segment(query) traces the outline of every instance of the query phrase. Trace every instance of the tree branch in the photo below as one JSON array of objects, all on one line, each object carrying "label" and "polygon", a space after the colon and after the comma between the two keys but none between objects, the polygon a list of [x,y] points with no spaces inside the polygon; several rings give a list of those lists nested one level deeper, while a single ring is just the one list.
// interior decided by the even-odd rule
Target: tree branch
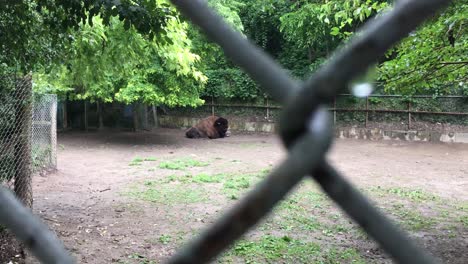
[{"label": "tree branch", "polygon": [[468,61],[462,61],[458,62],[441,62],[437,64],[444,65],[451,65],[464,64],[468,64]]}]

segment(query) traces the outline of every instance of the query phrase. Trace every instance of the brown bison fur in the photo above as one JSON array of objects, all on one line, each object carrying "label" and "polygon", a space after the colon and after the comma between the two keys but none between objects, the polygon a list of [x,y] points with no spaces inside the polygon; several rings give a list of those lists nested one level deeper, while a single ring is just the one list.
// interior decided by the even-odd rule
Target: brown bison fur
[{"label": "brown bison fur", "polygon": [[186,137],[191,138],[208,138],[212,139],[221,138],[225,137],[228,129],[228,120],[224,118],[216,116],[211,116],[201,120],[198,124],[192,127],[186,131]]}]

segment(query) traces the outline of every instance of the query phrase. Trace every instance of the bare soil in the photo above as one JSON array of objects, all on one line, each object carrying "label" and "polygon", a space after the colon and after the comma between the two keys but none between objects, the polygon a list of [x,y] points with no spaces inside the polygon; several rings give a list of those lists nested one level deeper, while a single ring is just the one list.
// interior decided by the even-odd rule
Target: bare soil
[{"label": "bare soil", "polygon": [[[160,129],[154,132],[118,132],[86,133],[70,132],[59,134],[58,171],[47,176],[34,178],[34,210],[57,234],[79,263],[159,263],[173,254],[180,244],[211,223],[234,202],[213,194],[216,199],[195,203],[166,204],[139,200],[125,194],[131,185],[149,179],[167,177],[175,172],[158,168],[158,162],[175,158],[193,157],[209,163],[209,166],[190,169],[190,173],[254,173],[278,164],[285,156],[285,151],[276,136],[263,134],[234,134],[228,138],[213,140],[193,140],[184,138],[184,130]],[[344,175],[360,189],[379,188],[408,188],[425,191],[453,204],[466,204],[468,200],[468,145],[395,142],[376,142],[353,140],[337,140],[333,146],[328,158]],[[455,221],[448,236],[444,228],[410,232],[417,242],[445,263],[465,263],[468,258],[468,227]],[[390,260],[372,240],[357,237],[352,233],[338,234],[321,241],[340,247],[355,247],[367,262],[386,263]],[[128,166],[134,157],[156,157],[157,161],[144,162],[142,166]],[[166,243],[163,238],[167,234],[180,239]],[[432,208],[421,203],[422,210],[430,215]],[[390,206],[391,200],[382,200],[379,205]],[[466,207],[464,212],[455,212],[466,218]],[[259,234],[254,231],[248,236],[253,237]],[[341,221],[348,223],[343,215]],[[155,262],[143,262],[150,259]]]}]

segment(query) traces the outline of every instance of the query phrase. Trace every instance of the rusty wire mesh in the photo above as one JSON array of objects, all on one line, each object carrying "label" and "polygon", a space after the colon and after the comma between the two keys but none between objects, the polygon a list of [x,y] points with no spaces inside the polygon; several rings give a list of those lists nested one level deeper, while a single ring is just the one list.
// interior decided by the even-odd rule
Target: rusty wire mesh
[{"label": "rusty wire mesh", "polygon": [[[289,157],[239,203],[197,238],[179,251],[167,262],[172,263],[206,263],[218,255],[260,220],[300,181],[306,176],[317,181],[328,195],[399,263],[432,263],[436,261],[416,246],[410,239],[382,214],[358,191],[339,174],[327,161],[325,156],[332,140],[332,121],[325,107],[339,92],[343,92],[352,79],[360,75],[392,46],[450,1],[440,0],[413,0],[397,1],[392,11],[368,24],[361,33],[336,54],[308,80],[301,82],[293,79],[270,58],[237,32],[233,30],[201,0],[171,0],[177,7],[196,24],[201,27],[210,38],[222,47],[226,55],[242,68],[276,100],[285,105],[280,121],[280,134],[289,152]],[[6,225],[23,241],[27,244],[43,263],[73,263],[59,242],[53,237],[40,222],[22,207],[4,189],[0,189],[0,222]]]}]

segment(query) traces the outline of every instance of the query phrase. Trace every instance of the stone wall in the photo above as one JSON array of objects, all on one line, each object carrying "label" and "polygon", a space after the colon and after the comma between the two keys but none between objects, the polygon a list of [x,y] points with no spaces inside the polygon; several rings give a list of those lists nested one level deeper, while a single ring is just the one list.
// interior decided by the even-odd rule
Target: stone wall
[{"label": "stone wall", "polygon": [[[468,143],[468,133],[464,132],[452,132],[416,131],[411,130],[407,131],[401,130],[394,130],[375,128],[370,129],[366,128],[350,127],[338,127],[334,129],[336,138],[347,138],[373,140],[395,140],[410,141],[431,142],[454,143]],[[272,122],[252,122],[239,119],[229,120],[230,130],[235,131],[256,132],[275,133],[277,130],[277,124]],[[196,124],[201,118],[173,116],[166,116],[160,116],[159,123],[160,127],[175,128],[188,128]]]}]

